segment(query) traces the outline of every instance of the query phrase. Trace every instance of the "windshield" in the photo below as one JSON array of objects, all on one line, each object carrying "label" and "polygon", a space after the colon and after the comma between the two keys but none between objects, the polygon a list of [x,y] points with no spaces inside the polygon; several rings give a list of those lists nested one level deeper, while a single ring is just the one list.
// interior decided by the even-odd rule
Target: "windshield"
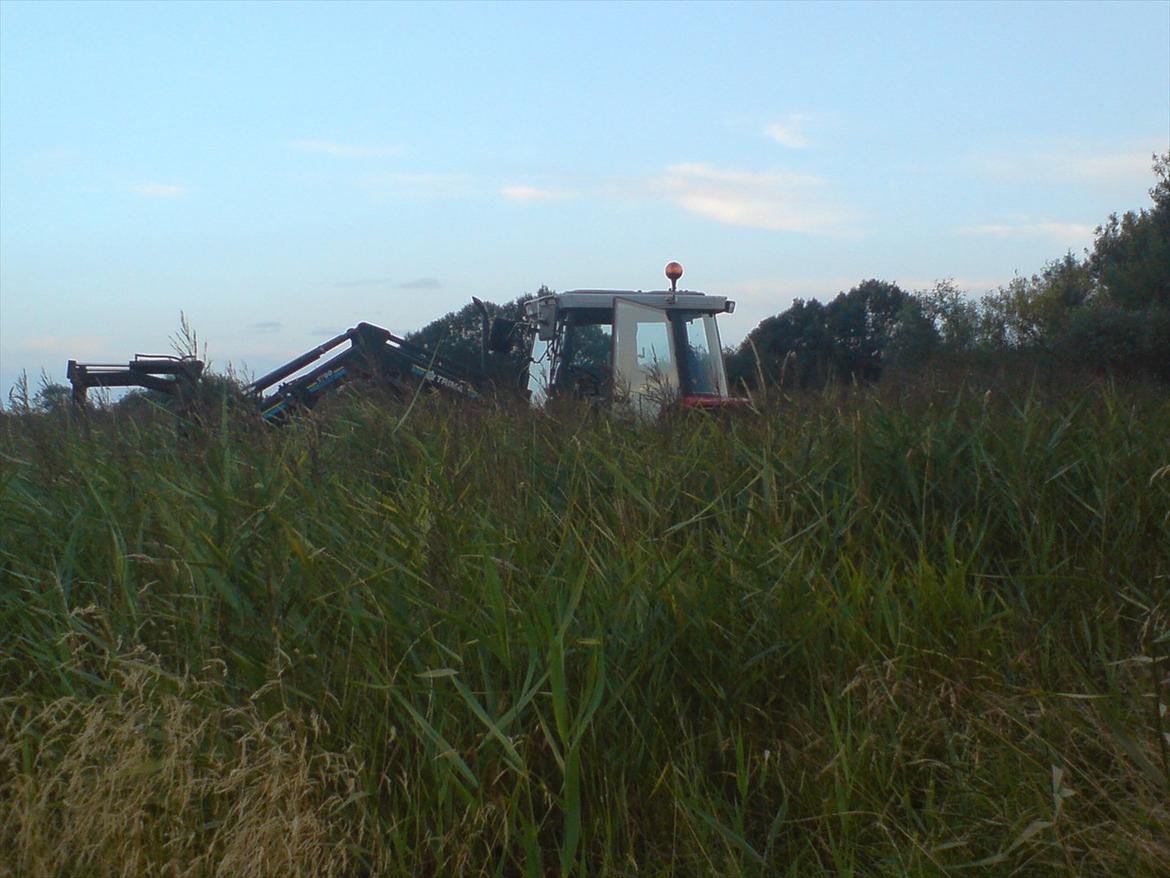
[{"label": "windshield", "polygon": [[611,350],[612,328],[609,324],[581,323],[572,322],[566,328],[561,360],[554,383],[580,396],[603,396],[609,393],[611,369]]},{"label": "windshield", "polygon": [[710,314],[677,314],[676,319],[684,328],[686,369],[689,380],[689,392],[693,394],[723,396],[727,395],[726,379],[723,367],[722,354],[715,317]]}]

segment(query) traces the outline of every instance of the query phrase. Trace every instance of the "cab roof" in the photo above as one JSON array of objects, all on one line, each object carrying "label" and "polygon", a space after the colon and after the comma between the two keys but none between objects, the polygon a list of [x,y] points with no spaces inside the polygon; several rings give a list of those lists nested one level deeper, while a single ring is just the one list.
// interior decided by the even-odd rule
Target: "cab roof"
[{"label": "cab roof", "polygon": [[613,309],[615,299],[629,300],[641,304],[661,308],[718,312],[728,311],[729,300],[723,296],[709,295],[698,291],[680,290],[673,292],[669,290],[644,291],[622,290],[598,290],[582,289],[551,294],[541,299],[555,299],[558,309]]}]

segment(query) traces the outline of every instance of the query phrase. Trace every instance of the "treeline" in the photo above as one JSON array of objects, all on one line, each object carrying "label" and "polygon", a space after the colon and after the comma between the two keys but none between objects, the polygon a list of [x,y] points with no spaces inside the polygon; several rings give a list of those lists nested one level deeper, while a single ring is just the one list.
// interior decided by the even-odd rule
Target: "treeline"
[{"label": "treeline", "polygon": [[1110,217],[1096,229],[1094,246],[1081,257],[1068,253],[1029,278],[1021,276],[978,300],[967,297],[949,279],[926,291],[905,291],[894,283],[869,279],[826,303],[798,300],[787,311],[762,321],[738,348],[727,352],[729,376],[734,384],[754,389],[762,383],[789,387],[814,386],[833,380],[876,380],[886,367],[921,368],[932,363],[987,364],[1009,359],[1097,373],[1156,376],[1170,381],[1170,152],[1154,158],[1155,185],[1150,191],[1153,207]]}]

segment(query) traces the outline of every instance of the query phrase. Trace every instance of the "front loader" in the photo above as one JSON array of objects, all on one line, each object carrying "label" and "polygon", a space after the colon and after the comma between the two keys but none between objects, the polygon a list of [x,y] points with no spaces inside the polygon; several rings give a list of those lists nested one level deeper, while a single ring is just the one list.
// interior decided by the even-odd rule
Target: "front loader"
[{"label": "front loader", "polygon": [[[420,384],[470,399],[477,399],[480,394],[471,375],[461,368],[373,324],[363,322],[252,382],[245,390],[256,401],[263,419],[271,423],[279,422],[299,410],[311,409],[328,393],[356,380],[365,379],[405,395]],[[278,382],[306,368],[327,355],[331,355],[323,363],[271,389]],[[347,343],[339,352],[331,353]]]}]

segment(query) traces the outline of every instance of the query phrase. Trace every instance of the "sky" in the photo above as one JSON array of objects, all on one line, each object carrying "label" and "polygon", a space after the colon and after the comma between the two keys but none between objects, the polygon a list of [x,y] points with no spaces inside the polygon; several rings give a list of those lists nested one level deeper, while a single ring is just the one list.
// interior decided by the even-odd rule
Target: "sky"
[{"label": "sky", "polygon": [[824,300],[871,277],[922,290],[947,277],[975,297],[1093,243],[1093,229],[1111,213],[1148,207],[1152,154],[1170,150],[1170,3],[303,3],[59,3],[0,0],[0,388],[5,397],[21,372],[64,382],[66,360],[125,362],[135,353],[168,353],[184,313],[215,368],[261,373],[363,320],[405,333],[467,303],[473,295],[499,303],[539,288],[661,289],[668,260],[685,265],[682,287],[733,297],[739,307],[721,320],[728,346],[797,298]]}]

